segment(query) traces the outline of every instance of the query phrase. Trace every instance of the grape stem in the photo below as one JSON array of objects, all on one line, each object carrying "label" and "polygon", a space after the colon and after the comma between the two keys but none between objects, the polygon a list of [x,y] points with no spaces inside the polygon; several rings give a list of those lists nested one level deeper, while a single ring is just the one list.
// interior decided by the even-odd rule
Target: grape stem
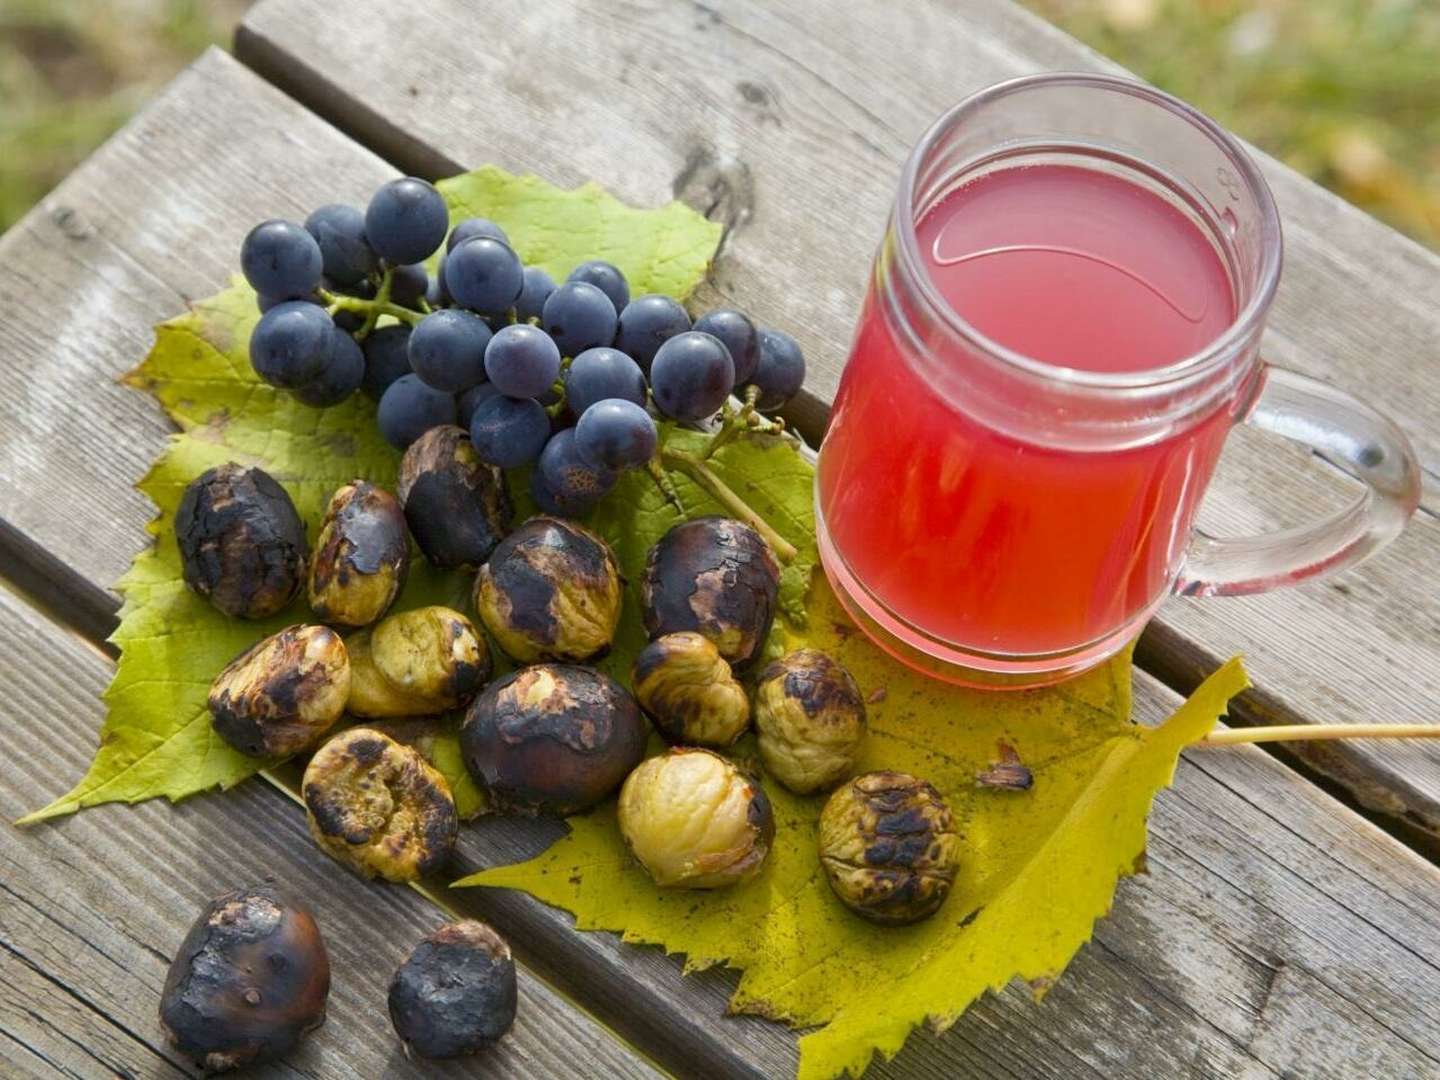
[{"label": "grape stem", "polygon": [[701,460],[707,460],[717,451],[743,433],[773,434],[782,436],[787,435],[783,418],[769,419],[756,412],[761,388],[752,385],[745,388],[745,398],[740,410],[733,410],[728,403],[722,411],[721,428],[713,436],[700,455]]},{"label": "grape stem", "polygon": [[[368,299],[333,293],[323,289],[316,290],[332,316],[339,311],[348,311],[363,315],[365,321],[354,336],[357,341],[363,341],[373,330],[380,316],[389,315],[412,326],[424,319],[425,312],[412,310],[390,301],[391,290],[394,270],[386,269],[373,299]],[[421,304],[428,312],[428,307],[422,299]]]},{"label": "grape stem", "polygon": [[798,551],[757,513],[700,458],[690,453],[666,447],[661,449],[660,458],[664,466],[683,473],[704,489],[730,513],[749,525],[762,535],[782,563],[792,563],[798,556]]},{"label": "grape stem", "polygon": [[671,479],[664,469],[661,463],[661,456],[659,452],[646,463],[647,471],[663,495],[683,517],[686,512]]},{"label": "grape stem", "polygon": [[1308,724],[1226,728],[1212,731],[1191,745],[1204,748],[1252,743],[1331,740],[1355,738],[1440,738],[1440,724],[1408,724],[1353,723],[1349,724]]}]

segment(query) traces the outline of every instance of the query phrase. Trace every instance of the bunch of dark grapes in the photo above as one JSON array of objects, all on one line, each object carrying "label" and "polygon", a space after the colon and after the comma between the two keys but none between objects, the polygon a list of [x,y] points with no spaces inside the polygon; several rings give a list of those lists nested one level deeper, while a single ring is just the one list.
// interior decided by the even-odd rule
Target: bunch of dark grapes
[{"label": "bunch of dark grapes", "polygon": [[[615,484],[621,470],[650,467],[657,450],[656,414],[686,422],[706,421],[725,409],[729,421],[767,427],[755,413],[775,414],[800,389],[805,361],[793,337],[761,328],[737,310],[717,309],[694,321],[678,302],[661,294],[632,298],[624,273],[606,261],[583,262],[558,286],[543,269],[524,266],[500,225],[477,217],[450,226],[441,194],[423,179],[403,178],[380,187],[365,210],[337,204],[319,208],[301,225],[275,219],[256,226],[243,241],[242,267],[263,312],[250,341],[251,362],[262,380],[317,408],[338,404],[359,389],[378,400],[378,427],[389,443],[402,450],[432,427],[456,423],[467,429],[478,456],[501,469],[533,465],[532,494],[546,512],[572,516],[586,513]],[[444,244],[433,280],[421,264]],[[726,408],[733,392],[746,401],[739,413]]]}]

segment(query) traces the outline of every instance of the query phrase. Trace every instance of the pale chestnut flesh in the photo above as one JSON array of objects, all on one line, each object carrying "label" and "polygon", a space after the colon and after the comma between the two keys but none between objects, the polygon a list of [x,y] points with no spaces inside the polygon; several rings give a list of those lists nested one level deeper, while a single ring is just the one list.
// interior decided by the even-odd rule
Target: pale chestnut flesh
[{"label": "pale chestnut flesh", "polygon": [[440,605],[390,615],[372,628],[360,631],[347,640],[352,672],[348,710],[356,716],[371,718],[432,715],[466,705],[490,677],[492,665],[488,646],[465,615]]},{"label": "pale chestnut flesh", "polygon": [[404,514],[396,497],[367,481],[357,480],[337,490],[328,505],[309,566],[308,601],[318,617],[329,623],[353,627],[367,626],[382,617],[402,590],[409,570],[409,541]]},{"label": "pale chestnut flesh", "polygon": [[214,680],[207,700],[214,730],[228,744],[246,755],[257,757],[289,756],[313,745],[342,716],[351,690],[351,672],[347,651],[339,635],[325,626],[291,626],[256,644],[227,665]]},{"label": "pale chestnut flesh", "polygon": [[756,687],[755,720],[761,761],[767,773],[798,794],[809,794],[830,789],[853,773],[866,730],[866,706],[854,678],[840,663],[821,651],[806,649],[791,653],[767,666],[761,673]]},{"label": "pale chestnut flesh", "polygon": [[732,745],[750,725],[750,703],[744,688],[734,677],[731,668],[710,640],[695,632],[679,632],[660,636],[639,653],[632,668],[632,683],[637,700],[662,736],[673,744],[722,748]]}]

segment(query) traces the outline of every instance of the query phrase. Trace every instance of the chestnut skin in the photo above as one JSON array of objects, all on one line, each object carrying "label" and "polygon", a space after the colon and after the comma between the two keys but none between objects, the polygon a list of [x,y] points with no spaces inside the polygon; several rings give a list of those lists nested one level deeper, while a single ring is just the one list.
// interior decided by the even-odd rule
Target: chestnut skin
[{"label": "chestnut skin", "polygon": [[810,794],[831,789],[854,771],[867,728],[865,703],[853,676],[840,662],[819,650],[799,649],[766,666],[759,675],[755,699],[755,720],[760,758],[767,773],[798,794]]},{"label": "chestnut skin", "polygon": [[209,1072],[222,1072],[280,1057],[292,1051],[306,1034],[323,1024],[330,982],[330,964],[319,929],[310,911],[286,898],[271,882],[226,893],[212,900],[189,930],[168,970],[159,1008],[161,1026],[170,1045]]},{"label": "chestnut skin", "polygon": [[398,492],[410,530],[423,555],[439,568],[473,570],[482,565],[509,528],[513,513],[502,471],[479,460],[466,432],[457,426],[445,425],[429,429],[406,450],[399,469]]},{"label": "chestnut skin", "polygon": [[214,680],[207,700],[214,730],[225,742],[242,753],[255,757],[279,757],[296,753],[314,744],[342,716],[351,690],[351,673],[347,651],[340,637],[326,626],[290,626],[251,647],[230,663]]},{"label": "chestnut skin", "polygon": [[322,621],[354,628],[367,625],[382,617],[403,589],[409,571],[409,544],[406,520],[397,497],[365,480],[356,480],[339,488],[330,499],[310,563],[307,592],[311,608]]},{"label": "chestnut skin", "polygon": [[453,798],[446,780],[415,747],[404,745],[373,728],[355,726],[329,739],[312,758],[304,773],[301,791],[312,836],[325,851],[366,878],[381,877],[390,881],[413,881],[438,870],[448,858],[457,836],[458,821]]},{"label": "chestnut skin", "polygon": [[483,624],[504,652],[519,663],[530,663],[542,660],[581,663],[597,659],[609,651],[621,613],[624,586],[614,554],[601,536],[573,522],[542,515],[530,518],[500,543],[477,574],[474,602]]},{"label": "chestnut skin", "polygon": [[185,584],[228,616],[250,619],[266,618],[285,608],[304,584],[307,549],[304,526],[288,494],[268,473],[231,462],[208,470],[188,485],[177,510],[174,524]]},{"label": "chestnut skin", "polygon": [[488,794],[495,809],[512,813],[567,815],[589,809],[615,790],[644,756],[648,728],[632,695],[608,676],[593,669],[561,664],[542,664],[523,668],[493,683],[473,702],[461,731],[461,749],[467,769]]},{"label": "chestnut skin", "polygon": [[473,919],[442,926],[419,943],[393,976],[387,997],[391,1021],[408,1057],[441,1060],[471,1055],[492,1046],[511,1029],[517,1010],[516,968],[508,944],[489,926]]},{"label": "chestnut skin", "polygon": [[735,520],[710,515],[674,525],[649,552],[641,590],[645,629],[652,638],[679,631],[697,631],[711,640],[730,664],[740,670],[761,654],[774,617],[779,589],[780,568],[767,543],[754,528]]},{"label": "chestnut skin", "polygon": [[908,774],[892,771],[875,771],[857,777],[835,790],[821,812],[819,831],[820,860],[835,895],[856,914],[880,925],[907,925],[932,916],[946,900],[958,870],[960,842],[949,807],[931,784]]}]

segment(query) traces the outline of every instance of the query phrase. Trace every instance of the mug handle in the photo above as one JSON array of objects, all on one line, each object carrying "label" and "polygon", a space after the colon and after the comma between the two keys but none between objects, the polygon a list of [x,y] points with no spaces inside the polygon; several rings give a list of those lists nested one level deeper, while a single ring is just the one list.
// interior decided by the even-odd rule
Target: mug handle
[{"label": "mug handle", "polygon": [[1249,595],[1347,569],[1396,537],[1418,505],[1421,491],[1420,464],[1405,434],[1391,421],[1357,399],[1318,380],[1287,369],[1266,366],[1263,387],[1244,422],[1306,445],[1363,480],[1369,489],[1348,506],[1314,523],[1264,535],[1233,538],[1215,537],[1196,531],[1173,591],[1189,596]]}]

